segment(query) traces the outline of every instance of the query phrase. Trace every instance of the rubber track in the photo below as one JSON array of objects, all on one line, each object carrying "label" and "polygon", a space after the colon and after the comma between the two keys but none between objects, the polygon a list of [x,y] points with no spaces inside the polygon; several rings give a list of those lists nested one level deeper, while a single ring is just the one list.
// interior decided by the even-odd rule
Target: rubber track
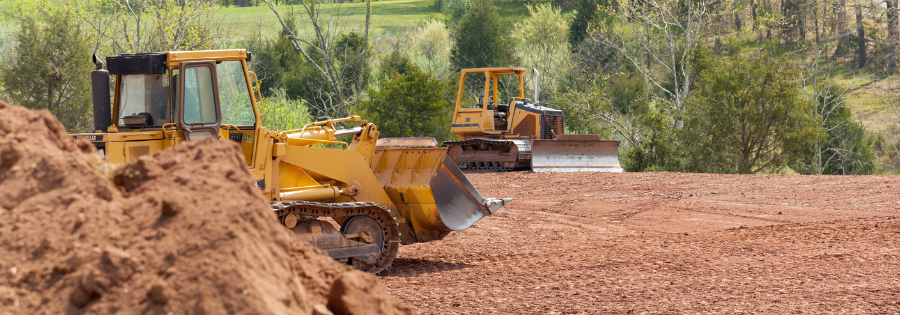
[{"label": "rubber track", "polygon": [[357,269],[373,273],[377,273],[388,268],[396,257],[398,252],[400,241],[399,225],[392,215],[391,211],[373,202],[322,203],[306,201],[278,201],[271,204],[272,209],[280,218],[288,213],[292,214],[310,217],[336,217],[369,216],[382,226],[385,242],[382,251],[381,259],[377,261],[375,265],[370,265],[364,262],[358,262]]},{"label": "rubber track", "polygon": [[[488,142],[496,144],[503,144],[511,146],[517,146],[514,142],[506,140],[499,140],[477,139],[471,139],[467,140],[449,141],[443,143],[441,146],[444,147],[450,147],[454,145],[458,145],[461,147],[468,146],[472,146]],[[516,170],[520,168],[518,166],[521,160],[516,160],[516,166],[512,167],[502,166],[493,166],[487,167],[469,168],[468,166],[456,165],[462,170],[481,170],[504,171],[511,171]]]}]

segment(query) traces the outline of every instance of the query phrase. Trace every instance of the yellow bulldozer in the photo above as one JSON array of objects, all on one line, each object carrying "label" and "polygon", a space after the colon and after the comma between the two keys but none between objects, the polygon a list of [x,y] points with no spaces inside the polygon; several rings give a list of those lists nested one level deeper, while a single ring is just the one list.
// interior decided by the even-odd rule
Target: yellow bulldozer
[{"label": "yellow bulldozer", "polygon": [[[622,172],[618,159],[619,140],[600,140],[597,135],[581,135],[565,134],[564,112],[539,102],[539,72],[534,69],[534,100],[526,99],[524,93],[523,76],[528,70],[524,68],[476,68],[462,70],[451,131],[459,137],[458,141],[443,142],[443,146],[448,147],[450,157],[460,169],[479,170],[504,170],[531,169],[535,172],[581,172],[585,171],[608,172]],[[463,102],[466,91],[473,88],[472,84],[477,91],[474,103]],[[506,97],[500,95],[506,95],[511,99],[506,103],[501,103]]]},{"label": "yellow bulldozer", "polygon": [[[447,148],[437,147],[433,139],[412,138],[380,139],[376,125],[355,116],[312,123],[300,129],[275,131],[264,128],[260,118],[265,112],[255,73],[248,70],[251,53],[241,50],[187,51],[115,55],[105,58],[106,70],[102,59],[93,56],[97,69],[91,72],[95,132],[72,135],[93,143],[111,167],[132,162],[139,157],[190,141],[195,141],[212,137],[239,144],[247,166],[262,194],[271,201],[272,210],[286,228],[290,229],[300,238],[324,250],[333,258],[347,263],[358,269],[375,273],[388,268],[397,254],[399,245],[440,240],[452,232],[466,229],[484,216],[491,215],[512,199],[483,198],[447,155]],[[351,135],[354,139],[348,144],[336,139]],[[115,78],[110,102],[110,76]],[[354,127],[346,129],[339,128],[341,124]]]}]

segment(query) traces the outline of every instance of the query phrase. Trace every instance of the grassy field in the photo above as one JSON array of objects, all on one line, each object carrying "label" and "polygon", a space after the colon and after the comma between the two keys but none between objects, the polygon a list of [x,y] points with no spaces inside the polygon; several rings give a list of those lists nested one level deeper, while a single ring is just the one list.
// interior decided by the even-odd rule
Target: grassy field
[{"label": "grassy field", "polygon": [[[270,38],[277,34],[281,27],[274,13],[266,6],[256,6],[254,7],[230,7],[217,9],[212,16],[212,21],[219,26],[228,42],[238,42],[254,39],[259,37]],[[446,16],[435,10],[432,5],[433,0],[395,0],[372,2],[371,35],[376,36],[388,33],[401,34],[429,18],[445,20]],[[337,29],[362,32],[364,30],[366,9],[365,2],[322,5],[320,13],[320,23],[328,21]],[[302,6],[292,6],[282,5],[275,8],[284,19],[292,13],[303,16],[298,17],[301,26],[305,26],[305,12]]]},{"label": "grassy field", "polygon": [[[388,35],[401,36],[423,22],[430,19],[446,20],[450,17],[434,9],[434,0],[391,0],[371,2],[372,13],[370,35],[375,36]],[[218,9],[213,12],[211,19],[222,31],[221,37],[226,45],[259,38],[273,38],[281,28],[275,14],[265,5],[252,7],[227,7]],[[364,31],[366,9],[365,2],[321,5],[320,21],[330,21],[345,31]],[[503,2],[499,1],[495,3],[505,25],[511,29],[515,22],[529,15],[524,2]],[[275,6],[280,15],[285,18],[293,12],[301,23],[300,26],[305,29],[312,29],[302,23],[306,20],[303,6]]]}]

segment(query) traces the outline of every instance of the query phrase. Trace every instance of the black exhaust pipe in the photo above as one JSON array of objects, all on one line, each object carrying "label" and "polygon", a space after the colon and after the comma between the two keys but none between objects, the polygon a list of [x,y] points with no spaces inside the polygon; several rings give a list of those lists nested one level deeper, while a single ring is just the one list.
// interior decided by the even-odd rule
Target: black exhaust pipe
[{"label": "black exhaust pipe", "polygon": [[110,87],[110,79],[109,72],[103,68],[103,61],[97,55],[93,55],[92,59],[97,68],[91,72],[91,82],[93,105],[94,130],[98,132],[106,132],[108,127],[112,125],[111,118]]}]

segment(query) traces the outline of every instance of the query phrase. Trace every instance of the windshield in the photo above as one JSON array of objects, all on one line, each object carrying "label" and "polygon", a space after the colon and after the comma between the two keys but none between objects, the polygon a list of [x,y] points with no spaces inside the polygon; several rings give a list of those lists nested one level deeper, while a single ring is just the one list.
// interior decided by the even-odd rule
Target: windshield
[{"label": "windshield", "polygon": [[167,122],[169,118],[167,114],[169,95],[169,84],[167,75],[163,74],[130,74],[121,76],[120,90],[118,102],[118,125],[124,125],[124,117],[144,113],[150,114],[151,119],[147,121],[147,124],[153,126],[160,126]]},{"label": "windshield", "polygon": [[216,69],[218,77],[218,83],[222,113],[222,124],[241,126],[253,126],[255,122],[255,118],[249,93],[242,63],[239,61],[223,61],[217,65]]}]

